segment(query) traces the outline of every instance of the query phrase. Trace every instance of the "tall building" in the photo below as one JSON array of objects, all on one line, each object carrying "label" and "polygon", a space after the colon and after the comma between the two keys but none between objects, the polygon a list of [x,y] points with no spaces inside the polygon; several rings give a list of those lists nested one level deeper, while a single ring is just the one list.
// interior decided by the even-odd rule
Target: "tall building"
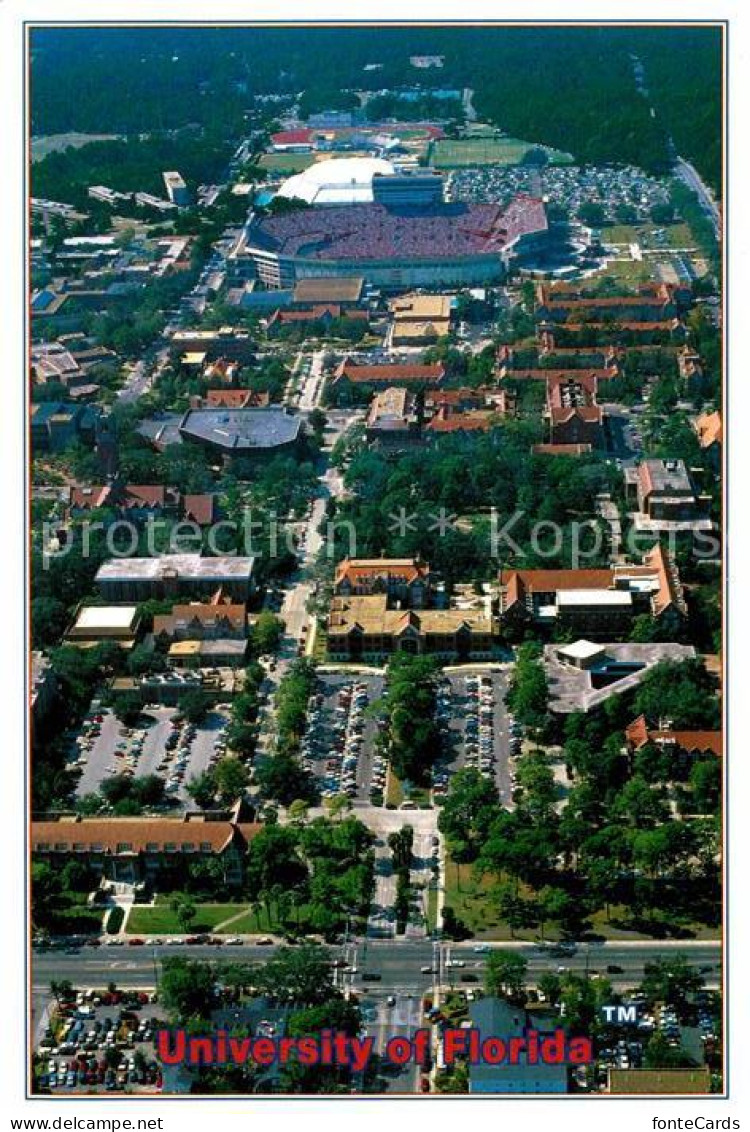
[{"label": "tall building", "polygon": [[376,173],[372,180],[372,202],[392,208],[405,207],[427,207],[443,204],[443,177],[434,171],[406,171],[386,176]]},{"label": "tall building", "polygon": [[179,207],[188,207],[191,203],[191,195],[181,174],[176,171],[167,171],[162,174],[167,194],[170,202]]}]

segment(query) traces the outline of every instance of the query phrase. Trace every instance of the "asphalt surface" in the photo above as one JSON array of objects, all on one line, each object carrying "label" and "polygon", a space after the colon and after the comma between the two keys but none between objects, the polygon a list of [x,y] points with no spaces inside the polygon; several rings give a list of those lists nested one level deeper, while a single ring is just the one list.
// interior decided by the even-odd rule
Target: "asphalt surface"
[{"label": "asphalt surface", "polygon": [[512,794],[510,742],[510,726],[505,700],[508,687],[508,674],[498,670],[488,671],[484,668],[473,671],[469,669],[450,673],[448,677],[451,687],[451,709],[446,728],[448,741],[448,758],[442,761],[441,768],[452,774],[464,767],[466,762],[467,722],[470,718],[479,720],[479,703],[476,695],[470,696],[466,678],[480,674],[491,676],[493,693],[493,719],[492,723],[494,764],[491,772],[496,784],[501,801],[507,806],[512,805]]},{"label": "asphalt surface", "polygon": [[[240,946],[218,947],[207,945],[166,944],[159,946],[82,948],[74,955],[61,951],[34,951],[32,959],[32,985],[35,993],[45,993],[52,979],[69,979],[78,986],[98,986],[113,980],[120,986],[154,987],[162,960],[168,956],[181,955],[190,959],[230,962],[263,962],[272,955],[275,947],[246,942]],[[543,950],[537,944],[512,941],[488,946],[517,951],[527,959],[530,979],[563,966],[569,971],[607,974],[606,965],[618,965],[623,971],[608,975],[615,984],[627,986],[637,982],[643,972],[644,964],[666,956],[683,954],[693,966],[713,968],[703,974],[709,984],[720,975],[721,947],[719,941],[612,941],[605,943],[578,944],[572,955],[555,955]],[[433,986],[432,974],[422,973],[421,967],[433,965],[434,943],[428,939],[409,940],[365,940],[348,946],[359,969],[379,973],[378,992],[422,994]],[[471,942],[441,945],[444,955],[465,961],[466,968],[449,968],[458,984],[462,973],[483,970],[486,955],[473,949],[489,945]],[[361,977],[355,976],[353,986],[361,986]]]}]

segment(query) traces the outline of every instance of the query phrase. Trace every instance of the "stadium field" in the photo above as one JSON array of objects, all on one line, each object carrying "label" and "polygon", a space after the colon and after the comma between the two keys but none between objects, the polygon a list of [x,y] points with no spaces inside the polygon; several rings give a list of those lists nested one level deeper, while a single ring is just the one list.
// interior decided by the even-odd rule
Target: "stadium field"
[{"label": "stadium field", "polygon": [[[520,163],[529,150],[534,148],[534,144],[513,138],[476,137],[459,140],[442,139],[435,142],[432,149],[431,163],[435,168],[446,169],[486,165],[514,165]],[[553,163],[566,163],[571,160],[569,155],[554,151],[552,158]]]},{"label": "stadium field", "polygon": [[277,173],[289,176],[295,173],[303,171],[316,162],[317,155],[313,153],[271,153],[262,155],[259,161],[260,165],[271,173]]}]

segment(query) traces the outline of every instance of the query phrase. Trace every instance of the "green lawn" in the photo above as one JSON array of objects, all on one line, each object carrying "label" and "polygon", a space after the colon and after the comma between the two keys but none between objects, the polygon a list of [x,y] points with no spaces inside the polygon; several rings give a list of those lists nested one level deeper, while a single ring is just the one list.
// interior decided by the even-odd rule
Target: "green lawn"
[{"label": "green lawn", "polygon": [[[519,164],[529,150],[536,147],[532,143],[513,138],[474,137],[465,139],[440,139],[433,144],[431,155],[431,164],[436,167],[445,169],[486,165],[512,165]],[[553,162],[558,164],[569,163],[571,159],[568,155],[555,151],[552,158]]]},{"label": "green lawn", "polygon": [[428,930],[431,934],[435,930],[437,923],[438,895],[438,890],[434,887],[430,887],[427,892],[427,914]]},{"label": "green lawn", "polygon": [[[458,866],[447,855],[445,878],[445,905],[451,908],[472,934],[482,939],[500,941],[513,939],[532,941],[540,936],[539,928],[519,929],[513,935],[495,909],[491,894],[496,882],[491,876],[485,876],[478,880],[472,877],[472,867],[469,863]],[[623,926],[627,912],[625,908],[612,905],[609,910],[609,919],[603,907],[590,917],[590,931],[611,940],[653,940],[659,936]],[[712,939],[717,937],[717,929],[698,922],[684,924],[693,939]],[[560,938],[560,933],[549,923],[544,928],[544,938],[552,942]]]},{"label": "green lawn", "polygon": [[262,155],[259,161],[260,166],[272,173],[277,173],[288,175],[303,171],[316,162],[314,153],[273,153]]},{"label": "green lawn", "polygon": [[[213,931],[218,924],[241,912],[246,905],[240,904],[196,904],[196,916],[187,933],[169,906],[168,899],[161,903],[157,897],[157,904],[153,906],[133,906],[125,929],[131,934],[157,935],[162,934],[193,934]],[[231,924],[227,929],[227,934],[242,934]],[[246,931],[256,930],[247,927]]]},{"label": "green lawn", "polygon": [[404,793],[402,785],[392,768],[389,767],[387,778],[387,786],[385,802],[387,806],[398,807],[404,799]]}]

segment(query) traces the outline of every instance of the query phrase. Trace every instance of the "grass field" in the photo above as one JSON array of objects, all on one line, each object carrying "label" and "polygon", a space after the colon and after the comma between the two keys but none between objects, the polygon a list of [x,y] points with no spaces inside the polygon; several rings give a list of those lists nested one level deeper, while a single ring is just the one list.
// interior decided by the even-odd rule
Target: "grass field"
[{"label": "grass field", "polygon": [[385,801],[387,806],[398,807],[404,799],[404,793],[402,785],[400,781],[390,766],[387,777],[387,787]]},{"label": "grass field", "polygon": [[[475,137],[459,140],[441,139],[435,142],[432,149],[431,163],[435,168],[447,169],[486,165],[518,165],[530,149],[535,148],[532,143],[512,138]],[[567,155],[557,151],[552,158],[555,163],[569,163],[571,158]]]},{"label": "grass field", "polygon": [[[186,933],[166,899],[162,904],[158,898],[155,906],[133,906],[126,925],[127,933],[152,935],[165,934],[194,934],[214,931],[217,925],[242,912],[245,904],[196,904],[196,916]],[[240,934],[240,930],[248,931],[265,930],[269,929],[251,928],[237,929],[231,924],[227,929],[228,934]]]},{"label": "grass field", "polygon": [[329,153],[324,154],[314,153],[277,153],[263,154],[258,163],[271,174],[279,174],[287,176],[303,171],[312,165],[318,163],[338,157],[365,157],[370,155],[362,152],[354,151],[339,154]]},{"label": "grass field", "polygon": [[[539,927],[518,930],[512,935],[507,924],[499,916],[492,893],[497,881],[491,877],[473,878],[471,864],[458,865],[447,855],[445,875],[445,906],[450,907],[473,935],[485,940],[502,941],[512,939],[532,941],[541,935]],[[658,932],[638,931],[626,924],[627,912],[622,906],[611,905],[608,919],[606,909],[601,909],[589,918],[590,930],[593,934],[612,940],[652,940],[659,937]],[[716,929],[696,921],[682,925],[689,936],[696,939],[710,939],[716,937]],[[552,942],[561,938],[559,931],[552,924],[545,924],[543,936]]]},{"label": "grass field", "polygon": [[285,175],[290,175],[304,170],[315,163],[316,155],[312,153],[281,153],[277,154],[265,154],[261,156],[259,164],[271,173],[279,173]]},{"label": "grass field", "polygon": [[431,934],[435,929],[437,925],[438,895],[437,888],[430,887],[427,892],[427,922],[428,930]]}]

